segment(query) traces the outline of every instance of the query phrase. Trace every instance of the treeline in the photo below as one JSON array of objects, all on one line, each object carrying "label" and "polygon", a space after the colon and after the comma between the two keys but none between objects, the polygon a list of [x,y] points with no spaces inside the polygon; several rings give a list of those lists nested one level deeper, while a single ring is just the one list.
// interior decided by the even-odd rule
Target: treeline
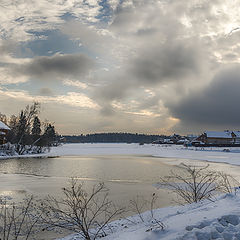
[{"label": "treeline", "polygon": [[96,133],[94,134],[89,134],[83,135],[83,134],[76,136],[63,136],[66,142],[69,143],[152,143],[152,142],[157,140],[165,136],[161,135],[151,135],[141,134],[135,133],[137,134],[129,133]]},{"label": "treeline", "polygon": [[13,115],[9,118],[4,114],[0,113],[0,120],[4,123],[9,126],[10,130],[5,137],[5,141],[8,143],[5,147],[10,148],[7,150],[11,150],[11,155],[13,151],[20,155],[24,154],[33,153],[40,153],[46,150],[46,147],[50,147],[57,141],[58,137],[53,124],[46,121],[42,122],[39,117],[40,109],[40,104],[37,102],[35,102],[31,105],[27,105],[24,109],[20,110],[19,115]]}]

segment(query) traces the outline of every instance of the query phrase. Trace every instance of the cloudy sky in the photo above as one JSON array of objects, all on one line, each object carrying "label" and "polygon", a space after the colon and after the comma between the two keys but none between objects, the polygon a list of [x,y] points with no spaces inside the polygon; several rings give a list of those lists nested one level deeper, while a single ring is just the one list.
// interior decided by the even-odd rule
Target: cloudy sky
[{"label": "cloudy sky", "polygon": [[10,115],[15,114],[22,108],[35,100],[40,102],[42,106],[41,118],[55,122],[58,132],[64,134],[74,134],[98,132],[117,132],[166,133],[198,133],[204,130],[240,129],[240,40],[240,25],[239,4],[237,0],[222,1],[217,0],[65,0],[0,0],[0,112]]}]

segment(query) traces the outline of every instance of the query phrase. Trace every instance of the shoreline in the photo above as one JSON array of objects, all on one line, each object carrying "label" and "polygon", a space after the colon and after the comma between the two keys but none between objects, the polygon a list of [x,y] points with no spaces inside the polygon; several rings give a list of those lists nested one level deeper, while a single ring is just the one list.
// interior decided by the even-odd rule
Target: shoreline
[{"label": "shoreline", "polygon": [[55,158],[62,157],[58,155],[54,156],[56,155],[39,154],[30,154],[28,155],[18,155],[4,156],[0,156],[0,160],[16,159],[34,158],[40,158],[38,159],[49,158]]},{"label": "shoreline", "polygon": [[67,156],[72,156],[70,157],[79,156],[85,157],[89,156],[113,155],[130,155],[135,156],[154,157],[158,158],[181,159],[185,159],[195,161],[200,161],[221,163],[225,163],[236,166],[240,165],[240,148],[234,148],[230,149],[230,152],[225,152],[221,149],[217,148],[207,148],[203,150],[196,148],[186,148],[182,146],[176,145],[159,145],[147,144],[140,146],[139,144],[131,143],[133,144],[121,143],[97,143],[93,144],[85,143],[68,143],[60,146],[51,148],[50,152],[46,153],[36,154],[22,155],[4,156],[0,156],[0,160],[10,159],[33,158],[51,158]]}]

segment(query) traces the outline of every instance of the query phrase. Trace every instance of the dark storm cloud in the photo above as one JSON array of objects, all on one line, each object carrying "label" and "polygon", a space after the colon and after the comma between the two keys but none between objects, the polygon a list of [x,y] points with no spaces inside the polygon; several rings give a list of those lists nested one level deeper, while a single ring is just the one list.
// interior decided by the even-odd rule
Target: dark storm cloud
[{"label": "dark storm cloud", "polygon": [[[124,75],[117,75],[120,73],[116,73],[116,75],[111,74],[106,77],[109,83],[106,85],[97,88],[93,93],[93,94],[92,98],[96,100],[101,107],[100,111],[101,115],[108,116],[114,115],[116,113],[115,112],[111,104],[113,100],[120,100],[127,97],[128,94],[132,87],[133,82],[132,81],[126,82],[128,78]],[[112,79],[114,79],[114,82],[111,82]]]},{"label": "dark storm cloud", "polygon": [[[100,112],[103,115],[107,116],[116,114],[112,106],[112,101],[121,101],[135,95],[144,88],[153,87],[156,89],[161,88],[161,84],[177,83],[186,81],[201,73],[202,61],[202,55],[189,43],[179,41],[177,44],[172,42],[165,43],[155,47],[147,47],[138,52],[138,56],[129,59],[126,63],[123,69],[119,72],[110,73],[105,79],[107,84],[95,90],[93,98],[101,106],[103,106]],[[155,98],[142,100],[138,107],[138,111],[140,111],[152,107],[157,108],[153,111],[157,112],[158,102],[161,97],[156,95]]]},{"label": "dark storm cloud", "polygon": [[[119,74],[119,72],[111,73],[105,79],[107,83],[104,87],[98,88],[95,92],[94,98],[98,101],[110,102],[114,100],[120,100],[130,96],[135,92],[139,91],[141,87],[145,88],[150,87],[158,88],[163,84],[170,82],[181,82],[188,80],[196,74],[200,74],[202,57],[200,53],[189,43],[179,41],[177,44],[172,42],[165,43],[157,46],[151,47],[146,46],[146,48],[139,51],[138,56],[129,59]],[[156,96],[153,101],[156,101]]]},{"label": "dark storm cloud", "polygon": [[[110,74],[108,77],[107,75],[109,83],[98,88],[95,93],[96,98],[105,100],[106,102],[113,100],[119,100],[127,96],[127,93],[129,89],[131,89],[133,82],[128,80],[127,76],[122,75],[120,76],[115,76]],[[110,82],[113,77],[114,81],[115,82]]]},{"label": "dark storm cloud", "polygon": [[203,44],[199,39],[194,36],[187,37],[186,27],[180,21],[180,20],[174,10],[170,12],[166,13],[161,9],[152,7],[144,1],[140,1],[145,4],[137,4],[138,1],[133,1],[136,5],[136,9],[130,5],[117,9],[115,18],[110,26],[111,30],[118,35],[124,36],[128,43],[134,44],[134,51],[128,53],[129,57],[120,68],[120,76],[116,73],[110,73],[113,75],[108,78],[109,80],[104,88],[97,90],[96,99],[104,99],[109,102],[113,100],[120,100],[125,99],[135,93],[139,92],[140,88],[160,88],[164,84],[180,83],[185,84],[189,81],[193,81],[202,74],[203,69],[207,68],[209,61],[209,54],[206,54]]},{"label": "dark storm cloud", "polygon": [[190,46],[186,43],[179,43],[177,44],[172,42],[157,46],[142,53],[134,60],[132,65],[130,68],[130,73],[139,80],[144,83],[149,84],[153,84],[169,80],[177,81],[192,74],[198,73],[199,65],[199,54],[194,47]]},{"label": "dark storm cloud", "polygon": [[28,63],[22,65],[18,65],[14,70],[20,74],[32,77],[37,79],[48,80],[53,77],[60,78],[67,76],[71,76],[76,77],[82,76],[88,73],[89,70],[93,68],[94,64],[93,60],[87,56],[83,54],[65,54],[63,55],[57,54],[49,57],[47,56],[37,57],[33,59]]},{"label": "dark storm cloud", "polygon": [[176,104],[168,104],[167,106],[173,116],[180,119],[183,124],[191,123],[193,125],[224,126],[228,127],[235,126],[240,126],[240,113],[239,109],[240,95],[240,71],[239,65],[232,68],[219,73],[213,80],[208,87],[200,91],[194,91],[187,97],[178,103]]},{"label": "dark storm cloud", "polygon": [[158,103],[160,98],[157,94],[156,96],[150,97],[146,99],[142,98],[144,99],[139,100],[140,104],[139,105],[139,109],[149,109],[153,107],[157,107],[158,105]]},{"label": "dark storm cloud", "polygon": [[113,107],[109,104],[105,104],[107,103],[101,105],[100,114],[104,116],[110,116],[115,115],[116,112],[114,111]]}]

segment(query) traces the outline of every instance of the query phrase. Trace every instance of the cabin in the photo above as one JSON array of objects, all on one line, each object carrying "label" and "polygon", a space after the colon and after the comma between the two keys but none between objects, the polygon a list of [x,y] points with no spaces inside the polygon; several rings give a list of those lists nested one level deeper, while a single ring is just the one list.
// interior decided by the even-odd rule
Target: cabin
[{"label": "cabin", "polygon": [[232,144],[234,143],[234,139],[232,135],[232,132],[228,131],[219,132],[215,131],[206,131],[201,135],[194,140],[204,143],[203,144],[223,145],[226,144]]},{"label": "cabin", "polygon": [[1,121],[0,122],[0,145],[5,144],[6,142],[6,136],[10,130],[10,128],[5,124]]}]

